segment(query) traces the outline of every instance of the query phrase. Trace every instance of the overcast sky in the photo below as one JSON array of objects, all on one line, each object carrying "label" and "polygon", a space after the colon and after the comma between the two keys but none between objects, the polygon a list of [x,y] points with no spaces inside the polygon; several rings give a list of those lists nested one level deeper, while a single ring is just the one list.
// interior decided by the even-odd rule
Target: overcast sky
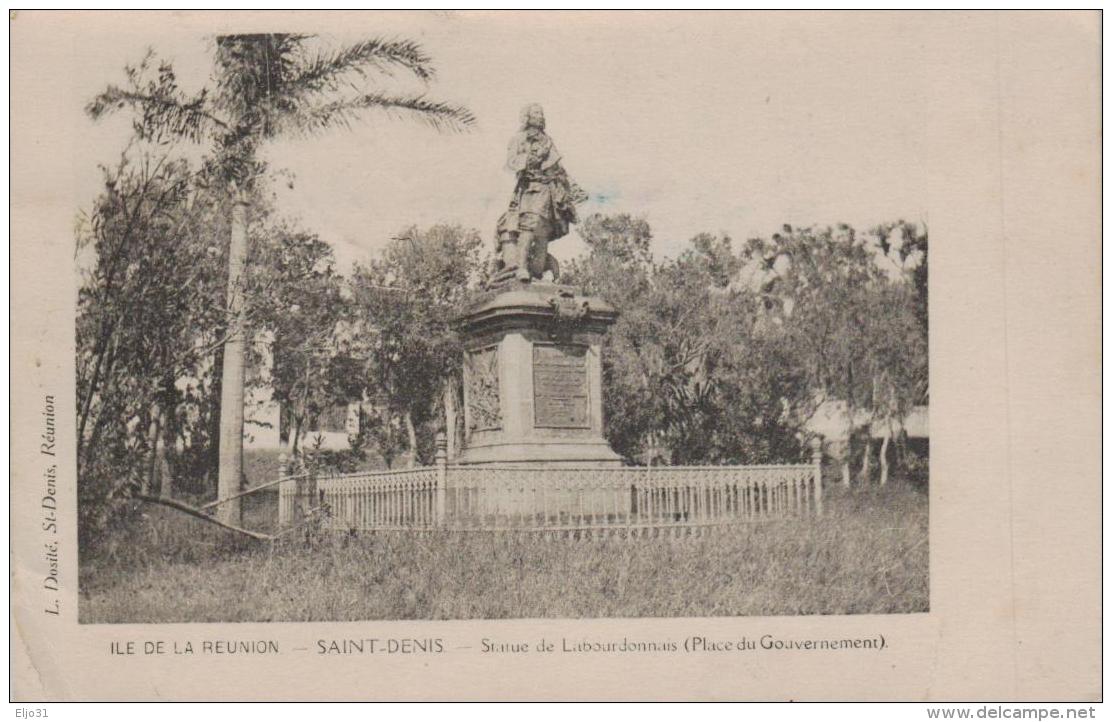
[{"label": "overcast sky", "polygon": [[[325,45],[381,35],[418,39],[434,60],[439,73],[428,89],[429,96],[467,105],[478,118],[477,128],[466,134],[439,134],[427,128],[372,115],[367,123],[309,140],[275,142],[265,152],[274,167],[290,171],[293,188],[280,184],[279,210],[332,243],[344,266],[373,252],[405,225],[452,222],[478,228],[488,242],[512,192],[513,176],[504,167],[506,147],[524,103],[539,102],[545,107],[549,132],[564,157],[568,172],[592,197],[579,211],[626,212],[647,217],[653,229],[656,255],[675,255],[698,231],[728,232],[737,239],[772,233],[781,225],[847,222],[860,226],[901,218],[926,222],[923,40],[912,15],[750,14],[637,15],[396,13],[330,22],[327,16],[308,29],[296,17],[265,25],[220,30],[314,30]],[[86,209],[102,182],[96,164],[115,161],[129,130],[123,118],[93,124],[81,108],[107,82],[121,82],[123,63],[138,61],[148,45],[173,61],[186,88],[200,87],[210,73],[213,29],[185,19],[138,31],[95,23],[73,45],[72,122],[77,128],[75,202]],[[574,232],[550,249],[560,259],[576,254],[584,247]]]}]

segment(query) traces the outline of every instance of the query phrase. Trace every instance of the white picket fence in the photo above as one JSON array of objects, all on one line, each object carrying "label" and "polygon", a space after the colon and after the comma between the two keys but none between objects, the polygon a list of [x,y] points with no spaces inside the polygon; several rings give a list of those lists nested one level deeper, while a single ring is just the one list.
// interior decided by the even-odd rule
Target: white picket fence
[{"label": "white picket fence", "polygon": [[822,513],[821,459],[816,455],[810,463],[794,465],[536,468],[532,467],[447,465],[441,457],[435,466],[401,470],[312,477],[304,474],[281,482],[279,493],[279,524],[287,527],[315,510],[321,510],[325,527],[341,531],[415,530],[441,528],[482,531],[513,530],[568,532],[595,530],[604,533],[658,529],[704,528],[745,522]]}]

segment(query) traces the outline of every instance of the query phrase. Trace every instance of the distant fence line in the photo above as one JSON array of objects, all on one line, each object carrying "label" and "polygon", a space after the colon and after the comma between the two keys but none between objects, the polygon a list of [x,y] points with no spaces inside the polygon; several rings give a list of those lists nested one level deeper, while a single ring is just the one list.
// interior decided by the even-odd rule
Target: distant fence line
[{"label": "distant fence line", "polygon": [[822,513],[821,456],[816,452],[810,463],[790,465],[732,466],[578,467],[461,466],[448,464],[442,450],[438,450],[436,465],[395,471],[361,472],[328,476],[304,474],[285,479],[279,486],[279,525],[289,527],[316,509],[324,510],[323,526],[338,531],[368,531],[445,529],[483,531],[506,530],[609,534],[709,528],[732,524]]}]

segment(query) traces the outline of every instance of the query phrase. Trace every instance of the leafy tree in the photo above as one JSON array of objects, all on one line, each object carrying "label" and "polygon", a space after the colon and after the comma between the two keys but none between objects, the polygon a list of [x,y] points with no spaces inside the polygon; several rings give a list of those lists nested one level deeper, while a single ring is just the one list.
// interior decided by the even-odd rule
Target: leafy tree
[{"label": "leafy tree", "polygon": [[[211,173],[231,200],[227,284],[228,333],[223,348],[220,451],[219,498],[231,497],[240,487],[243,471],[243,410],[247,329],[244,316],[248,220],[251,192],[266,168],[257,153],[263,141],[284,134],[310,135],[334,126],[348,127],[368,109],[416,119],[438,129],[460,129],[474,122],[467,108],[430,100],[420,94],[397,95],[358,87],[369,75],[405,71],[423,82],[433,78],[431,62],[416,42],[372,39],[334,50],[313,48],[309,36],[283,33],[221,36],[217,37],[213,85],[191,95],[180,87],[171,63],[148,56],[138,65],[125,68],[125,86],[110,85],[86,107],[93,119],[128,107],[134,111],[133,125],[139,139],[161,142],[177,137],[209,144]],[[220,517],[227,522],[238,522],[241,513],[237,499],[220,506]]]},{"label": "leafy tree", "polygon": [[627,269],[651,265],[652,261],[651,247],[652,233],[648,222],[642,218],[635,218],[628,214],[606,215],[596,213],[586,218],[579,226],[579,233],[591,251],[586,261],[593,265],[604,263],[611,263]]},{"label": "leafy tree", "polygon": [[607,435],[614,449],[628,458],[669,463],[737,463],[798,458],[798,441],[780,422],[782,388],[790,383],[785,362],[771,359],[778,350],[766,343],[758,347],[754,332],[756,298],[730,286],[741,264],[728,236],[698,234],[680,258],[655,264],[649,252],[652,235],[645,220],[622,216],[588,218],[580,229],[591,253],[569,264],[569,280],[589,293],[603,296],[622,313],[608,335],[603,354]]},{"label": "leafy tree", "polygon": [[[480,238],[477,232],[450,225],[437,225],[423,231],[411,226],[389,242],[381,257],[356,267],[351,281],[358,339],[364,340],[360,354],[368,359],[368,397],[381,400],[386,408],[379,413],[379,421],[390,424],[395,417],[404,423],[412,463],[418,458],[431,459],[433,433],[419,434],[423,427],[433,432],[443,424],[454,426],[441,418],[457,401],[462,348],[450,320],[462,310],[468,290],[476,285],[482,271]],[[392,447],[392,431],[380,439]]]},{"label": "leafy tree", "polygon": [[[864,331],[869,340],[866,355],[868,373],[872,383],[869,412],[873,427],[880,430],[882,438],[880,452],[881,471],[880,484],[888,481],[888,445],[914,407],[924,400],[928,370],[927,339],[916,313],[916,293],[910,283],[887,283],[872,290],[869,316]],[[863,480],[869,480],[870,451],[867,445],[861,467]]]},{"label": "leafy tree", "polygon": [[291,426],[291,447],[296,454],[306,424],[334,407],[360,398],[361,391],[359,363],[352,354],[350,333],[345,333],[344,325],[349,313],[341,278],[335,270],[332,247],[312,234],[279,226],[258,246],[260,258],[254,263],[267,278],[259,303],[263,310],[257,325],[269,332],[270,372],[258,381],[269,388]]},{"label": "leafy tree", "polygon": [[[858,429],[867,429],[873,421],[899,425],[926,389],[926,357],[925,311],[920,318],[916,312],[917,294],[914,286],[899,276],[892,278],[883,270],[870,250],[870,238],[859,236],[851,227],[792,228],[788,226],[770,239],[751,239],[743,254],[745,263],[755,263],[778,269],[760,290],[771,322],[764,325],[764,335],[782,345],[789,356],[796,358],[804,374],[806,394],[790,399],[789,408],[800,428],[823,402],[844,403],[847,445],[851,445]],[[842,483],[850,485],[852,447],[848,446],[842,456]],[[895,225],[881,227],[890,235]]]},{"label": "leafy tree", "polygon": [[[204,420],[187,412],[211,378],[212,354],[224,341],[222,257],[210,244],[213,221],[225,217],[221,196],[214,195],[186,161],[131,152],[113,169],[104,169],[105,189],[76,227],[77,258],[81,276],[76,315],[77,443],[80,533],[89,541],[122,509],[120,502],[146,487],[152,492],[167,492],[169,480],[180,474],[199,437],[205,437]],[[172,474],[159,483],[160,457],[169,455]]]},{"label": "leafy tree", "polygon": [[801,382],[784,350],[757,335],[759,298],[732,284],[741,264],[729,237],[701,233],[692,239],[691,246],[674,261],[658,266],[649,305],[654,317],[666,323],[657,331],[665,361],[657,386],[664,405],[660,424],[670,441],[672,463],[757,463],[798,460],[800,450],[795,427],[785,423],[782,400],[791,395]]},{"label": "leafy tree", "polygon": [[[927,339],[929,331],[928,308],[928,231],[927,226],[900,220],[895,222],[882,224],[872,229],[871,234],[884,256],[897,262],[901,275],[901,279],[910,283],[912,295],[913,312],[921,330],[921,338]],[[924,389],[922,404],[927,402],[927,393]]]},{"label": "leafy tree", "polygon": [[369,442],[373,444],[379,455],[388,468],[392,468],[394,462],[404,451],[407,447],[407,433],[403,426],[402,418],[391,412],[390,404],[381,404],[360,411],[360,430],[364,430]]},{"label": "leafy tree", "polygon": [[682,463],[757,463],[797,461],[801,452],[796,427],[784,413],[785,400],[795,397],[803,381],[794,358],[782,346],[759,334],[760,298],[734,283],[742,264],[729,236],[702,233],[692,239],[690,248],[664,270],[664,278],[675,277],[671,285],[683,291],[697,324],[678,324],[668,337],[680,338],[685,325],[690,336],[675,357],[685,361],[684,372],[666,380],[674,400],[670,423],[680,432],[676,443]]},{"label": "leafy tree", "polygon": [[[918,321],[921,297],[915,284],[916,266],[908,262],[905,275],[884,272],[873,253],[877,232],[861,238],[851,227],[787,228],[770,239],[752,239],[737,253],[729,236],[701,233],[677,259],[654,262],[650,253],[651,234],[645,221],[625,216],[587,218],[580,230],[591,252],[569,264],[568,281],[607,299],[622,312],[604,346],[607,434],[614,448],[631,460],[656,458],[667,463],[750,463],[799,460],[808,420],[824,402],[839,401],[847,406],[847,437],[871,422],[898,425],[925,393],[926,366],[925,327]],[[902,230],[911,250],[895,251],[905,260],[925,247],[925,240]],[[744,282],[744,269],[760,283]],[[849,478],[848,452],[842,473]],[[898,234],[886,225],[890,239]]]},{"label": "leafy tree", "polygon": [[[879,452],[881,485],[887,483],[889,470],[888,451],[891,440],[901,438],[899,431],[914,406],[929,403],[928,346],[928,233],[926,227],[900,220],[875,227],[870,233],[883,257],[899,271],[890,277],[890,282],[878,289],[874,312],[870,314],[872,344],[869,349],[873,368],[873,425],[880,428],[882,438]],[[867,446],[862,465],[862,477],[868,480],[871,455]]]},{"label": "leafy tree", "polygon": [[605,424],[608,439],[615,450],[630,459],[645,457],[653,443],[653,436],[660,415],[654,392],[654,378],[648,359],[639,352],[653,333],[653,319],[643,303],[650,289],[653,266],[650,248],[652,233],[647,221],[626,214],[611,216],[595,214],[583,220],[578,230],[590,250],[587,255],[571,260],[564,271],[562,281],[577,287],[587,294],[602,297],[620,311],[619,320],[608,334],[602,352]]}]

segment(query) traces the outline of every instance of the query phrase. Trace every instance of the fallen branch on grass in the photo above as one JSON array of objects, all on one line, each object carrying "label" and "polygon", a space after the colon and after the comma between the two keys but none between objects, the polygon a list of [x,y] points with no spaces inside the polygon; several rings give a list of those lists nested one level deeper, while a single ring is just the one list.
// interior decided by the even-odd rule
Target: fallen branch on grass
[{"label": "fallen branch on grass", "polygon": [[274,536],[241,528],[221,521],[206,513],[202,509],[168,498],[145,495],[137,495],[132,498],[149,503],[157,504],[169,507],[218,526],[247,536],[257,540],[268,541],[275,540]]},{"label": "fallen branch on grass", "polygon": [[272,487],[287,481],[299,478],[298,476],[286,476],[273,481],[264,483],[229,496],[205,504],[198,508],[202,510],[206,510],[220,505],[234,499],[242,497],[263,489]]}]

